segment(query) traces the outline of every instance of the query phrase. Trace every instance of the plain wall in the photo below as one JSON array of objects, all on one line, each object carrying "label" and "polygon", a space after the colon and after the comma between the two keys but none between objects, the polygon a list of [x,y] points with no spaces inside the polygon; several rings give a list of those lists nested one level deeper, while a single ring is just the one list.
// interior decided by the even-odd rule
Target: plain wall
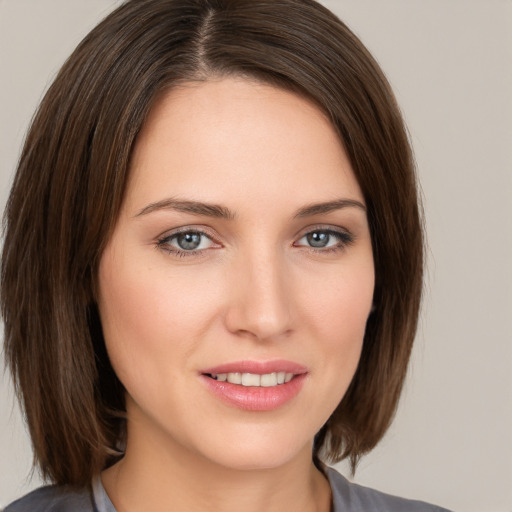
[{"label": "plain wall", "polygon": [[[333,10],[359,35],[382,66],[393,86],[407,120],[415,150],[423,191],[429,246],[429,266],[422,319],[405,392],[394,424],[379,447],[362,461],[354,480],[388,492],[434,502],[459,512],[512,512],[512,92],[512,1],[506,0],[327,0],[322,2]],[[34,109],[58,68],[84,35],[119,2],[111,0],[0,0],[0,203],[4,205],[23,139]],[[0,382],[0,507],[41,483],[37,476],[29,480],[31,461],[30,445],[6,374]]]}]

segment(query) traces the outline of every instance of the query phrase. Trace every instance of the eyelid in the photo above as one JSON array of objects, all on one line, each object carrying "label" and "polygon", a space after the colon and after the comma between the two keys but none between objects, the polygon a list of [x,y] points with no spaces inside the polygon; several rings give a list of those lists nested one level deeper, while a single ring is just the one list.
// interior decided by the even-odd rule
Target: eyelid
[{"label": "eyelid", "polygon": [[[355,237],[353,233],[347,229],[338,226],[326,225],[316,225],[312,226],[309,226],[301,231],[295,239],[296,240],[293,245],[297,247],[301,247],[312,250],[316,252],[327,252],[330,250],[341,250],[350,245],[355,241]],[[315,247],[304,245],[296,245],[299,240],[314,232],[322,232],[330,234],[338,239],[338,244],[331,246],[317,248]]]},{"label": "eyelid", "polygon": [[217,237],[209,227],[202,225],[187,225],[176,228],[169,229],[163,232],[156,237],[157,240],[159,240],[172,237],[173,235],[177,235],[181,233],[187,233],[189,232],[200,233],[204,235],[213,240],[215,240]]},{"label": "eyelid", "polygon": [[[211,230],[204,226],[181,226],[183,227],[168,230],[156,237],[155,244],[157,248],[165,251],[173,255],[182,257],[191,256],[199,256],[209,249],[221,247],[221,244],[217,241],[217,237],[210,232]],[[212,247],[194,250],[185,250],[178,247],[171,246],[169,243],[172,239],[183,233],[194,233],[199,234],[209,239],[213,245]]]},{"label": "eyelid", "polygon": [[313,224],[305,227],[298,231],[295,237],[297,239],[301,238],[310,233],[317,231],[330,232],[343,235],[354,237],[352,231],[347,228],[341,226],[329,224]]}]

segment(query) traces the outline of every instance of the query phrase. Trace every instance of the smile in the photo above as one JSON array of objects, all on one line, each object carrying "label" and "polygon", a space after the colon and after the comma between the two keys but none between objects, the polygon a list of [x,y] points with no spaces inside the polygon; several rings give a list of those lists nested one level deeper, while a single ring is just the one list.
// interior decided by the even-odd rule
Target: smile
[{"label": "smile", "polygon": [[282,371],[280,372],[275,372],[263,374],[262,375],[254,373],[243,373],[235,372],[229,373],[209,374],[210,377],[220,382],[227,382],[238,385],[249,387],[271,387],[290,382],[295,374]]},{"label": "smile", "polygon": [[229,363],[203,370],[200,376],[207,389],[228,406],[248,411],[269,411],[277,409],[292,401],[300,392],[306,381],[309,371],[305,366],[289,361],[279,360],[271,361],[241,361]]}]

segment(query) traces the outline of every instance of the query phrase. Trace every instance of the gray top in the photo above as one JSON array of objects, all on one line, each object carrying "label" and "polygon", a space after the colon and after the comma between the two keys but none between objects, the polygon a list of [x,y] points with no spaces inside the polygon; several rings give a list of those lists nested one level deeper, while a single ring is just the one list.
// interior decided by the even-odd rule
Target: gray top
[{"label": "gray top", "polygon": [[[63,487],[50,486],[42,487],[14,502],[6,508],[3,512],[117,512],[102,485],[101,478],[96,478],[93,483],[92,490],[73,491]],[[326,472],[330,483],[333,497],[333,512],[450,512],[445,509],[419,501],[409,500],[393,496],[352,483],[332,468],[327,468]]]}]

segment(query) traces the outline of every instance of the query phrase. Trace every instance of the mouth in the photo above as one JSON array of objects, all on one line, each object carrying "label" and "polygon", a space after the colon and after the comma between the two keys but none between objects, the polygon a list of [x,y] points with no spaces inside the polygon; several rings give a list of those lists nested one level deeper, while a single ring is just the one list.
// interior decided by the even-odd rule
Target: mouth
[{"label": "mouth", "polygon": [[251,373],[246,372],[244,373],[236,372],[212,374],[205,374],[209,377],[220,382],[227,382],[232,384],[250,387],[272,387],[284,384],[290,382],[295,376],[295,374],[282,371],[280,372],[275,372],[263,374]]},{"label": "mouth", "polygon": [[236,408],[252,411],[268,411],[276,409],[291,401],[302,390],[308,371],[304,366],[287,361],[275,361],[265,362],[243,361],[219,366],[201,372],[201,376],[208,389],[225,403]]}]

